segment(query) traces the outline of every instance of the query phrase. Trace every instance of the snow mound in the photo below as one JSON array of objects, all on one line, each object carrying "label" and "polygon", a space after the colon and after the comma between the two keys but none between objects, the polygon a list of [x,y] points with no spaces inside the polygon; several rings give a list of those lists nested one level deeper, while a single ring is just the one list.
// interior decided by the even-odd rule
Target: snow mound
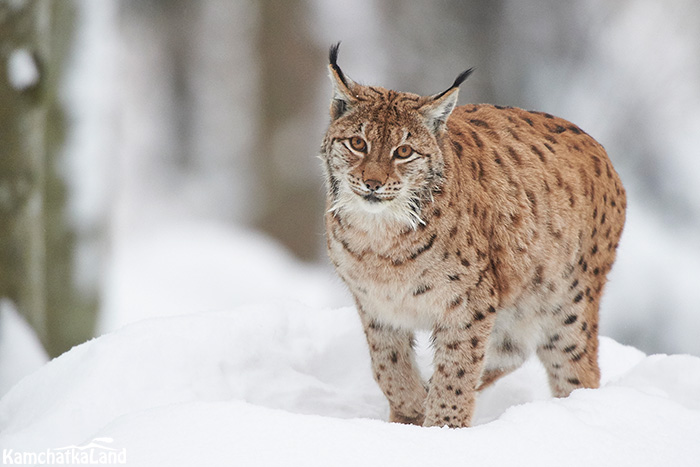
[{"label": "snow mound", "polygon": [[[549,397],[543,368],[533,360],[479,396],[475,427],[465,429],[425,428],[387,423],[388,405],[371,377],[368,354],[359,321],[352,308],[322,310],[284,301],[263,305],[248,305],[230,311],[148,319],[80,345],[19,382],[0,402],[0,448],[17,453],[112,442],[112,446],[125,452],[128,465],[147,466],[237,465],[310,466],[435,465],[436,455],[444,465],[658,465],[691,466],[700,458],[700,358],[680,355],[652,357],[603,337],[601,344],[602,389],[576,391],[565,400]],[[429,357],[424,342],[418,358],[427,374]]]}]

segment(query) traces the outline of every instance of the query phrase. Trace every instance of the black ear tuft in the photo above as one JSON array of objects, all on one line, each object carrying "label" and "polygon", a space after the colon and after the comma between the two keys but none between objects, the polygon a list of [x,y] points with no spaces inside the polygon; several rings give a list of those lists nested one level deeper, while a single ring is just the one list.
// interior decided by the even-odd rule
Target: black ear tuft
[{"label": "black ear tuft", "polygon": [[453,88],[458,87],[473,73],[474,69],[474,67],[472,67],[462,72],[455,80],[451,87]]},{"label": "black ear tuft", "polygon": [[473,72],[475,68],[473,67],[466,70],[459,74],[453,83],[451,87],[434,97],[438,99],[444,95],[451,90],[460,86]]},{"label": "black ear tuft", "polygon": [[342,71],[338,65],[337,66],[337,61],[339,49],[341,43],[340,41],[335,44],[331,45],[329,52],[329,61],[330,65],[334,70],[337,74],[341,81],[348,87],[348,84]]},{"label": "black ear tuft", "polygon": [[330,46],[329,54],[329,61],[331,66],[337,67],[337,61],[338,53],[341,42],[340,41]]}]

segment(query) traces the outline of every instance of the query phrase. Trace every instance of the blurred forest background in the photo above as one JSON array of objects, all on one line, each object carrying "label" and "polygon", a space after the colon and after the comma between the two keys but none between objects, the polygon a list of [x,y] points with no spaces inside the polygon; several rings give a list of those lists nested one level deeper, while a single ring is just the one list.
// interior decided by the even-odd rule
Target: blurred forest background
[{"label": "blurred forest background", "polygon": [[[324,189],[317,153],[328,119],[327,47],[342,40],[339,63],[357,81],[423,94],[442,92],[462,69],[474,66],[477,72],[461,87],[460,103],[487,102],[549,112],[577,123],[606,147],[629,193],[628,224],[602,309],[602,333],[648,352],[700,352],[700,3],[696,0],[466,1],[324,0],[60,0],[0,0],[0,298],[20,310],[52,357],[97,334],[144,317],[231,307],[245,300],[263,300],[287,279],[276,274],[281,265],[267,256],[284,257],[285,264],[304,262],[294,273],[301,289],[310,281],[334,276],[325,259],[322,221]],[[330,297],[322,305],[352,304],[335,279],[320,279]]]}]

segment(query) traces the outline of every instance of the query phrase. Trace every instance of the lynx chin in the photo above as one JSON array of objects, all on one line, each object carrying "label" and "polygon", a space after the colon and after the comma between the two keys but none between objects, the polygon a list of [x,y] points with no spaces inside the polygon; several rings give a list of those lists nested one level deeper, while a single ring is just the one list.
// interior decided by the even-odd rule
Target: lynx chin
[{"label": "lynx chin", "polygon": [[[626,199],[624,189],[603,147],[576,125],[546,113],[489,105],[456,106],[459,86],[472,72],[467,69],[443,92],[428,97],[358,84],[345,75],[337,64],[338,45],[331,47],[329,68],[333,91],[330,108],[330,125],[320,150],[327,182],[326,236],[329,255],[338,273],[353,294],[368,343],[374,377],[390,404],[390,421],[428,426],[469,427],[477,392],[519,367],[534,351],[546,369],[553,395],[563,398],[576,388],[595,388],[599,386],[598,347],[598,308],[606,277],[613,264],[625,217]],[[434,373],[427,383],[420,378],[414,359],[414,330],[431,330],[434,350]]]}]

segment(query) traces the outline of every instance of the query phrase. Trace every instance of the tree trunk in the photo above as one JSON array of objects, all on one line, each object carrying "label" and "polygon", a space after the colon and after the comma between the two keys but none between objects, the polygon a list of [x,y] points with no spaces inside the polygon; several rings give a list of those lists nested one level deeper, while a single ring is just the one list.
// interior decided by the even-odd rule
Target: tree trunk
[{"label": "tree trunk", "polygon": [[59,97],[59,89],[64,74],[65,64],[72,41],[75,21],[75,4],[71,1],[47,1],[51,7],[50,41],[51,47],[46,63],[45,104],[46,108],[44,178],[44,223],[46,307],[47,338],[45,344],[49,355],[56,356],[93,337],[97,314],[98,302],[96,290],[85,284],[79,284],[77,278],[77,246],[80,239],[76,226],[72,224],[69,211],[69,187],[65,175],[66,159],[70,156],[64,152],[64,142],[66,135],[66,119]]},{"label": "tree trunk", "polygon": [[316,81],[320,59],[322,52],[307,35],[308,28],[305,22],[308,6],[304,0],[279,1],[263,0],[257,3],[260,15],[258,40],[259,72],[259,98],[257,140],[253,163],[256,170],[258,208],[257,227],[276,238],[300,257],[307,260],[316,259],[320,250],[322,234],[322,177],[316,157],[321,137],[314,129],[313,121],[318,88]]},{"label": "tree trunk", "polygon": [[20,312],[35,330],[41,341],[46,345],[48,338],[44,268],[44,228],[42,191],[44,183],[45,128],[47,111],[46,66],[48,42],[48,20],[50,16],[50,3],[43,1],[36,0],[23,3],[0,1],[0,232],[0,297],[12,300]]},{"label": "tree trunk", "polygon": [[59,84],[73,29],[73,3],[66,1],[54,2],[47,0],[16,2],[0,0],[0,48],[2,67],[0,71],[0,200],[0,298],[9,298],[33,328],[50,355],[56,356],[93,336],[97,306],[95,294],[78,287],[75,280],[76,250],[76,235],[68,219],[67,204],[67,185],[61,172],[65,131],[65,121],[58,97]]}]

